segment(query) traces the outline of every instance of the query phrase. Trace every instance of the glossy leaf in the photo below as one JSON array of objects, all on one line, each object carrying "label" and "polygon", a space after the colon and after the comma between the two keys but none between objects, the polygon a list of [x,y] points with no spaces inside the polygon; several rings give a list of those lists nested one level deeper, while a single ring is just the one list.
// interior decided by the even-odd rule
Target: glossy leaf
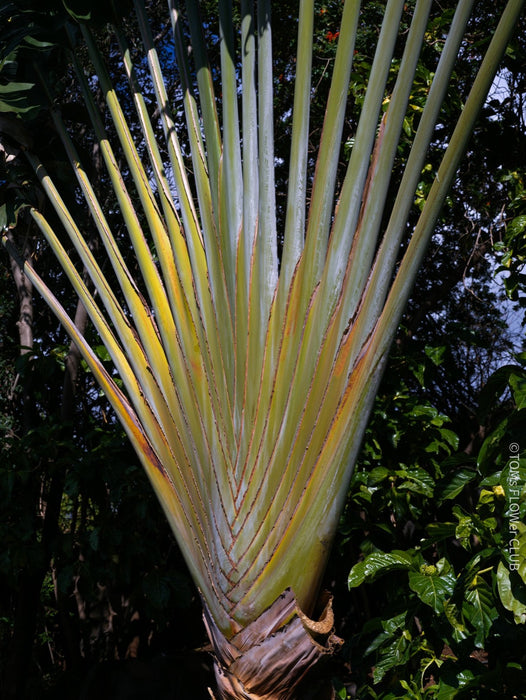
[{"label": "glossy leaf", "polygon": [[424,566],[418,571],[409,571],[409,586],[418,596],[422,602],[429,606],[437,613],[442,613],[447,602],[451,597],[455,588],[456,578],[453,572],[440,573],[435,566]]},{"label": "glossy leaf", "polygon": [[504,563],[500,561],[497,571],[497,582],[500,599],[505,608],[513,613],[514,619],[517,624],[526,624],[526,598],[524,585],[524,581],[521,582],[517,573],[510,571]]},{"label": "glossy leaf", "polygon": [[349,575],[348,584],[350,588],[360,585],[365,581],[372,581],[378,576],[394,570],[410,570],[416,568],[418,564],[418,557],[414,557],[410,553],[401,551],[393,551],[388,553],[376,552],[368,555],[365,559],[354,566]]},{"label": "glossy leaf", "polygon": [[475,577],[466,591],[463,607],[464,614],[469,617],[470,623],[475,627],[475,645],[480,648],[483,648],[493,623],[498,618],[498,612],[494,605],[490,589],[485,580],[479,574]]},{"label": "glossy leaf", "polygon": [[462,492],[466,485],[472,482],[477,477],[477,473],[474,470],[467,467],[464,467],[454,472],[451,476],[445,477],[438,487],[438,493],[439,501],[441,502],[445,500],[453,500]]}]

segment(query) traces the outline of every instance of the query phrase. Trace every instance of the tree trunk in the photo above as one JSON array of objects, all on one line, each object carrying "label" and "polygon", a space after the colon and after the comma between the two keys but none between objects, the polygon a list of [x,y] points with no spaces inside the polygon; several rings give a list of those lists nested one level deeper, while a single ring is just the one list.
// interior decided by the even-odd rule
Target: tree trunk
[{"label": "tree trunk", "polygon": [[[13,633],[3,679],[2,697],[6,700],[24,700],[40,604],[40,595],[43,582],[56,549],[56,539],[59,534],[59,520],[65,477],[64,471],[55,471],[44,491],[35,482],[34,487],[34,513],[43,508],[41,523],[36,525],[33,534],[35,547],[39,553],[38,560],[30,562],[19,574],[14,618]],[[22,267],[22,262],[11,256],[11,268],[19,299],[19,321],[17,322],[22,355],[30,353],[33,346],[33,288]],[[75,345],[71,342],[66,362],[66,369],[62,391],[60,417],[63,423],[74,415],[74,389],[80,361],[80,355]],[[24,431],[29,431],[35,424],[34,400],[32,396],[30,374],[24,380],[22,399]],[[87,316],[84,306],[78,302],[74,323],[83,331],[87,323]],[[29,255],[30,251],[26,243],[23,255]],[[73,666],[78,659],[72,658]],[[44,492],[45,502],[41,503]]]},{"label": "tree trunk", "polygon": [[204,603],[204,619],[214,654],[214,664],[218,695],[209,694],[219,700],[305,700],[309,697],[318,700],[333,698],[333,690],[328,683],[322,689],[316,688],[314,696],[304,690],[298,695],[299,688],[314,667],[323,659],[329,657],[337,651],[342,642],[334,633],[334,621],[331,596],[326,597],[323,611],[318,621],[311,620],[299,609],[292,591],[288,588],[277,600],[254,621],[228,640],[218,628]]}]

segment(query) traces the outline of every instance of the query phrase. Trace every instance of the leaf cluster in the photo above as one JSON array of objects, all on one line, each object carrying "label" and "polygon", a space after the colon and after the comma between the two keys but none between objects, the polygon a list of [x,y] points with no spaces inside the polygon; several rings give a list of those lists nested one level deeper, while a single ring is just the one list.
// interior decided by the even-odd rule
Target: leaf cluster
[{"label": "leaf cluster", "polygon": [[458,452],[458,439],[447,417],[409,393],[400,382],[398,391],[380,395],[351,489],[351,503],[341,524],[340,555],[360,558],[350,571],[348,583],[353,594],[350,651],[352,698],[484,698],[497,694],[507,697],[522,693],[526,620],[526,526],[526,463],[524,447],[519,445],[525,422],[525,371],[523,362],[501,368],[492,375],[479,398],[479,420],[487,428],[480,448]]}]

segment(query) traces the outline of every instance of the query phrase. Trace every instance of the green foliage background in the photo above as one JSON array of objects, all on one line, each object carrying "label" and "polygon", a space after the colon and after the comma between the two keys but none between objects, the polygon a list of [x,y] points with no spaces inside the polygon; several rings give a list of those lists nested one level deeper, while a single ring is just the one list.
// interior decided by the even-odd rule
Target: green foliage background
[{"label": "green foliage background", "polygon": [[450,420],[427,402],[421,402],[400,383],[378,398],[376,411],[354,480],[350,504],[342,527],[343,547],[359,553],[360,561],[352,567],[348,581],[351,590],[356,590],[363,627],[351,640],[352,656],[368,659],[369,676],[360,678],[358,697],[405,698],[482,698],[496,696],[521,697],[524,679],[524,644],[526,632],[525,493],[526,460],[516,445],[525,423],[525,365],[512,365],[495,372],[479,397],[480,413],[497,415],[505,407],[495,399],[506,395],[506,416],[493,427],[475,450],[458,451],[459,443]]}]

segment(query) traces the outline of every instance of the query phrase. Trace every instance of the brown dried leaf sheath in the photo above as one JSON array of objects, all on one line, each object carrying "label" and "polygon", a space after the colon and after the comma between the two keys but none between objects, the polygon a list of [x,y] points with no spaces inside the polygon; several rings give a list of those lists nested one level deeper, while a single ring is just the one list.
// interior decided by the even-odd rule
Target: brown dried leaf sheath
[{"label": "brown dried leaf sheath", "polygon": [[327,596],[324,609],[318,621],[311,620],[298,608],[293,592],[289,588],[253,622],[236,634],[229,640],[221,633],[204,603],[204,620],[214,651],[217,688],[217,700],[293,700],[299,685],[313,666],[323,658],[332,655],[343,642],[334,633],[333,623],[332,596]]}]

